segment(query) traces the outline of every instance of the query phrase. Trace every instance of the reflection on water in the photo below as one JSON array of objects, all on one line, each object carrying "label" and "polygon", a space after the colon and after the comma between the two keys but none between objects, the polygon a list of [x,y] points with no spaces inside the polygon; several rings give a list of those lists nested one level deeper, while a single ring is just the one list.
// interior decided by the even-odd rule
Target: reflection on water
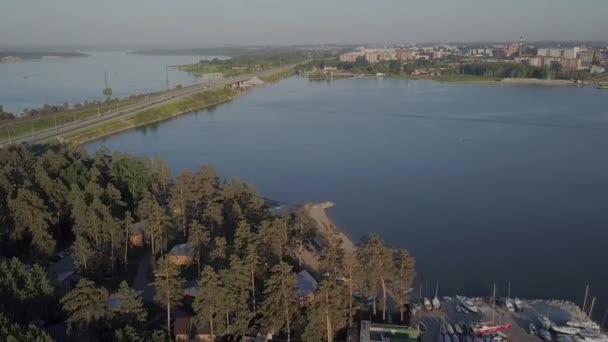
[{"label": "reflection on water", "polygon": [[448,84],[423,81],[362,79],[315,83],[293,77],[274,85],[260,88],[212,110],[183,116],[161,123],[153,129],[126,132],[88,145],[89,150],[104,147],[167,159],[175,172],[212,162],[224,178],[237,177],[254,184],[266,197],[293,203],[330,200],[338,204],[330,213],[355,239],[369,232],[378,232],[392,245],[408,248],[417,259],[420,283],[439,281],[444,295],[457,292],[472,295],[490,295],[494,281],[500,293],[505,294],[508,281],[512,282],[512,295],[523,297],[564,297],[579,300],[588,282],[598,297],[608,299],[608,273],[601,271],[608,256],[605,243],[608,239],[608,159],[605,149],[608,144],[608,95],[590,87],[554,87]]}]

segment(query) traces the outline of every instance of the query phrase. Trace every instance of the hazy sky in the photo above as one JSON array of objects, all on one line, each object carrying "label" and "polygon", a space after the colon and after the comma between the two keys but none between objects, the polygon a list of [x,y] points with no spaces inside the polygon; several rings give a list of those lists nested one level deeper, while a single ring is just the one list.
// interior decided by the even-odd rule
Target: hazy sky
[{"label": "hazy sky", "polygon": [[435,41],[494,41],[517,40],[522,33],[530,40],[608,40],[608,1],[604,0],[102,0],[0,0],[0,46],[15,45],[58,45],[199,46],[261,44],[342,43],[376,42],[381,43]]}]

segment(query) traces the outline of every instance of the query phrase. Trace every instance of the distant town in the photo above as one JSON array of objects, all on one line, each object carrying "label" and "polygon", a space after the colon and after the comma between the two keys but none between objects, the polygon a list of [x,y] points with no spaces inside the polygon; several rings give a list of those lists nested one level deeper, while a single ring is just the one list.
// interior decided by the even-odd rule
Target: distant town
[{"label": "distant town", "polygon": [[531,81],[549,84],[578,83],[595,83],[603,87],[608,80],[606,69],[608,61],[608,46],[600,44],[591,45],[580,43],[538,43],[526,43],[522,38],[518,41],[504,43],[434,44],[410,44],[380,47],[368,47],[362,46],[341,51],[335,60],[329,59],[312,66],[313,70],[308,72],[311,77],[346,77],[363,74],[373,76],[378,76],[427,77],[447,81],[509,81],[516,79],[520,82]]}]

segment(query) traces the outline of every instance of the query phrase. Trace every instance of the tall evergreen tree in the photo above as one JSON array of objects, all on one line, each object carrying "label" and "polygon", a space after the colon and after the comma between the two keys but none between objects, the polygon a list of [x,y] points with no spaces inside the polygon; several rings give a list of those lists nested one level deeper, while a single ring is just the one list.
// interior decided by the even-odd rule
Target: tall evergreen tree
[{"label": "tall evergreen tree", "polygon": [[194,252],[194,256],[196,260],[198,273],[200,272],[201,259],[205,250],[206,250],[209,245],[210,240],[210,236],[207,228],[200,224],[197,220],[193,220],[189,226],[188,244]]},{"label": "tall evergreen tree", "polygon": [[44,203],[37,194],[29,190],[21,188],[17,190],[17,196],[13,199],[9,199],[8,205],[15,225],[13,233],[13,238],[18,240],[25,239],[30,239],[34,256],[44,258],[49,257],[54,251],[56,243],[49,231],[49,221],[52,215],[47,211]]},{"label": "tall evergreen tree", "polygon": [[253,318],[253,314],[248,305],[250,297],[249,276],[248,268],[237,255],[232,256],[230,262],[230,267],[226,270],[222,270],[221,275],[222,283],[224,284],[225,300],[225,308],[227,312],[233,319],[232,325],[229,320],[227,323],[228,333],[237,336],[243,336],[248,328],[250,320]]},{"label": "tall evergreen tree", "polygon": [[257,294],[256,281],[256,273],[260,264],[259,247],[259,239],[257,235],[251,231],[251,227],[245,221],[241,221],[235,235],[235,251],[239,256],[243,262],[249,273],[250,281],[251,300],[252,304],[251,309],[255,315],[257,310],[256,301]]},{"label": "tall evergreen tree", "polygon": [[224,288],[219,276],[212,267],[208,265],[203,271],[199,282],[199,286],[192,306],[195,312],[197,321],[201,324],[209,324],[211,339],[215,341],[216,332],[223,329],[223,322],[222,313],[225,306]]},{"label": "tall evergreen tree", "polygon": [[106,304],[108,297],[108,292],[103,288],[96,287],[92,281],[83,278],[78,283],[75,288],[66,294],[60,301],[63,306],[63,309],[68,315],[67,323],[68,322],[70,329],[86,329],[92,324],[97,322],[104,318],[107,314],[107,308]]},{"label": "tall evergreen tree", "polygon": [[180,307],[184,295],[182,287],[184,281],[181,277],[178,268],[166,257],[162,257],[158,262],[157,267],[155,270],[155,277],[154,286],[156,290],[155,299],[156,302],[165,306],[166,307],[167,323],[167,334],[171,334],[170,322],[171,314],[171,307]]},{"label": "tall evergreen tree", "polygon": [[191,221],[194,217],[195,200],[194,185],[194,177],[192,173],[185,171],[176,177],[174,186],[171,187],[170,194],[169,205],[173,218],[179,225],[185,237],[187,236],[187,223]]},{"label": "tall evergreen tree", "polygon": [[383,320],[386,320],[386,316],[388,308],[386,304],[387,294],[387,289],[395,271],[392,256],[392,251],[384,245],[384,241],[376,234],[372,234],[364,240],[363,244],[359,250],[359,255],[360,261],[363,266],[364,271],[368,276],[364,287],[373,298],[373,313],[376,314],[376,299],[377,293],[381,290],[383,299],[382,303],[383,313]]},{"label": "tall evergreen tree", "polygon": [[333,342],[335,333],[345,325],[350,314],[347,304],[348,294],[344,287],[332,280],[325,280],[320,283],[318,291],[308,312],[308,322],[303,337],[304,341],[322,341]]},{"label": "tall evergreen tree", "polygon": [[400,249],[398,252],[396,267],[397,271],[394,276],[393,285],[393,291],[399,304],[400,318],[402,324],[404,321],[404,317],[405,305],[408,301],[408,291],[412,285],[416,274],[415,271],[415,261],[413,257],[409,255],[408,251],[404,249]]},{"label": "tall evergreen tree", "polygon": [[271,269],[270,276],[265,285],[264,293],[263,314],[267,322],[274,331],[284,331],[287,335],[287,341],[291,341],[292,321],[296,313],[298,305],[298,298],[295,275],[292,270],[292,267],[282,261]]},{"label": "tall evergreen tree", "polygon": [[142,199],[137,208],[137,213],[140,219],[146,221],[146,228],[147,228],[153,255],[157,255],[160,250],[161,256],[164,252],[165,245],[170,231],[170,222],[168,216],[150,192],[145,192]]},{"label": "tall evergreen tree", "polygon": [[117,291],[114,295],[118,303],[117,307],[112,310],[122,324],[132,325],[137,324],[141,325],[146,321],[147,313],[143,305],[142,299],[136,291],[129,287],[129,285],[124,281],[122,281]]}]

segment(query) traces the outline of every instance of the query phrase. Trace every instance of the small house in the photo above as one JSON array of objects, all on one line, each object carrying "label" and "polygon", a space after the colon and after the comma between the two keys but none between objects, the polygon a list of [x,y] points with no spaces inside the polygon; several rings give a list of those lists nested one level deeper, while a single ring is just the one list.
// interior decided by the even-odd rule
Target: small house
[{"label": "small house", "polygon": [[301,305],[305,305],[309,303],[314,299],[314,295],[318,287],[318,283],[310,274],[307,270],[303,270],[297,274],[296,279],[298,291],[298,295],[299,299]]},{"label": "small house", "polygon": [[194,254],[192,248],[185,243],[183,244],[175,245],[168,254],[169,259],[173,264],[178,266],[189,265],[193,263],[193,256]]},{"label": "small house", "polygon": [[177,342],[210,342],[213,340],[208,323],[201,325],[196,323],[193,317],[180,317],[175,320],[174,326],[175,340]]},{"label": "small house", "polygon": [[129,242],[131,246],[137,246],[139,247],[144,245],[145,232],[145,228],[146,224],[144,220],[139,222],[135,223],[130,227],[129,232]]}]

